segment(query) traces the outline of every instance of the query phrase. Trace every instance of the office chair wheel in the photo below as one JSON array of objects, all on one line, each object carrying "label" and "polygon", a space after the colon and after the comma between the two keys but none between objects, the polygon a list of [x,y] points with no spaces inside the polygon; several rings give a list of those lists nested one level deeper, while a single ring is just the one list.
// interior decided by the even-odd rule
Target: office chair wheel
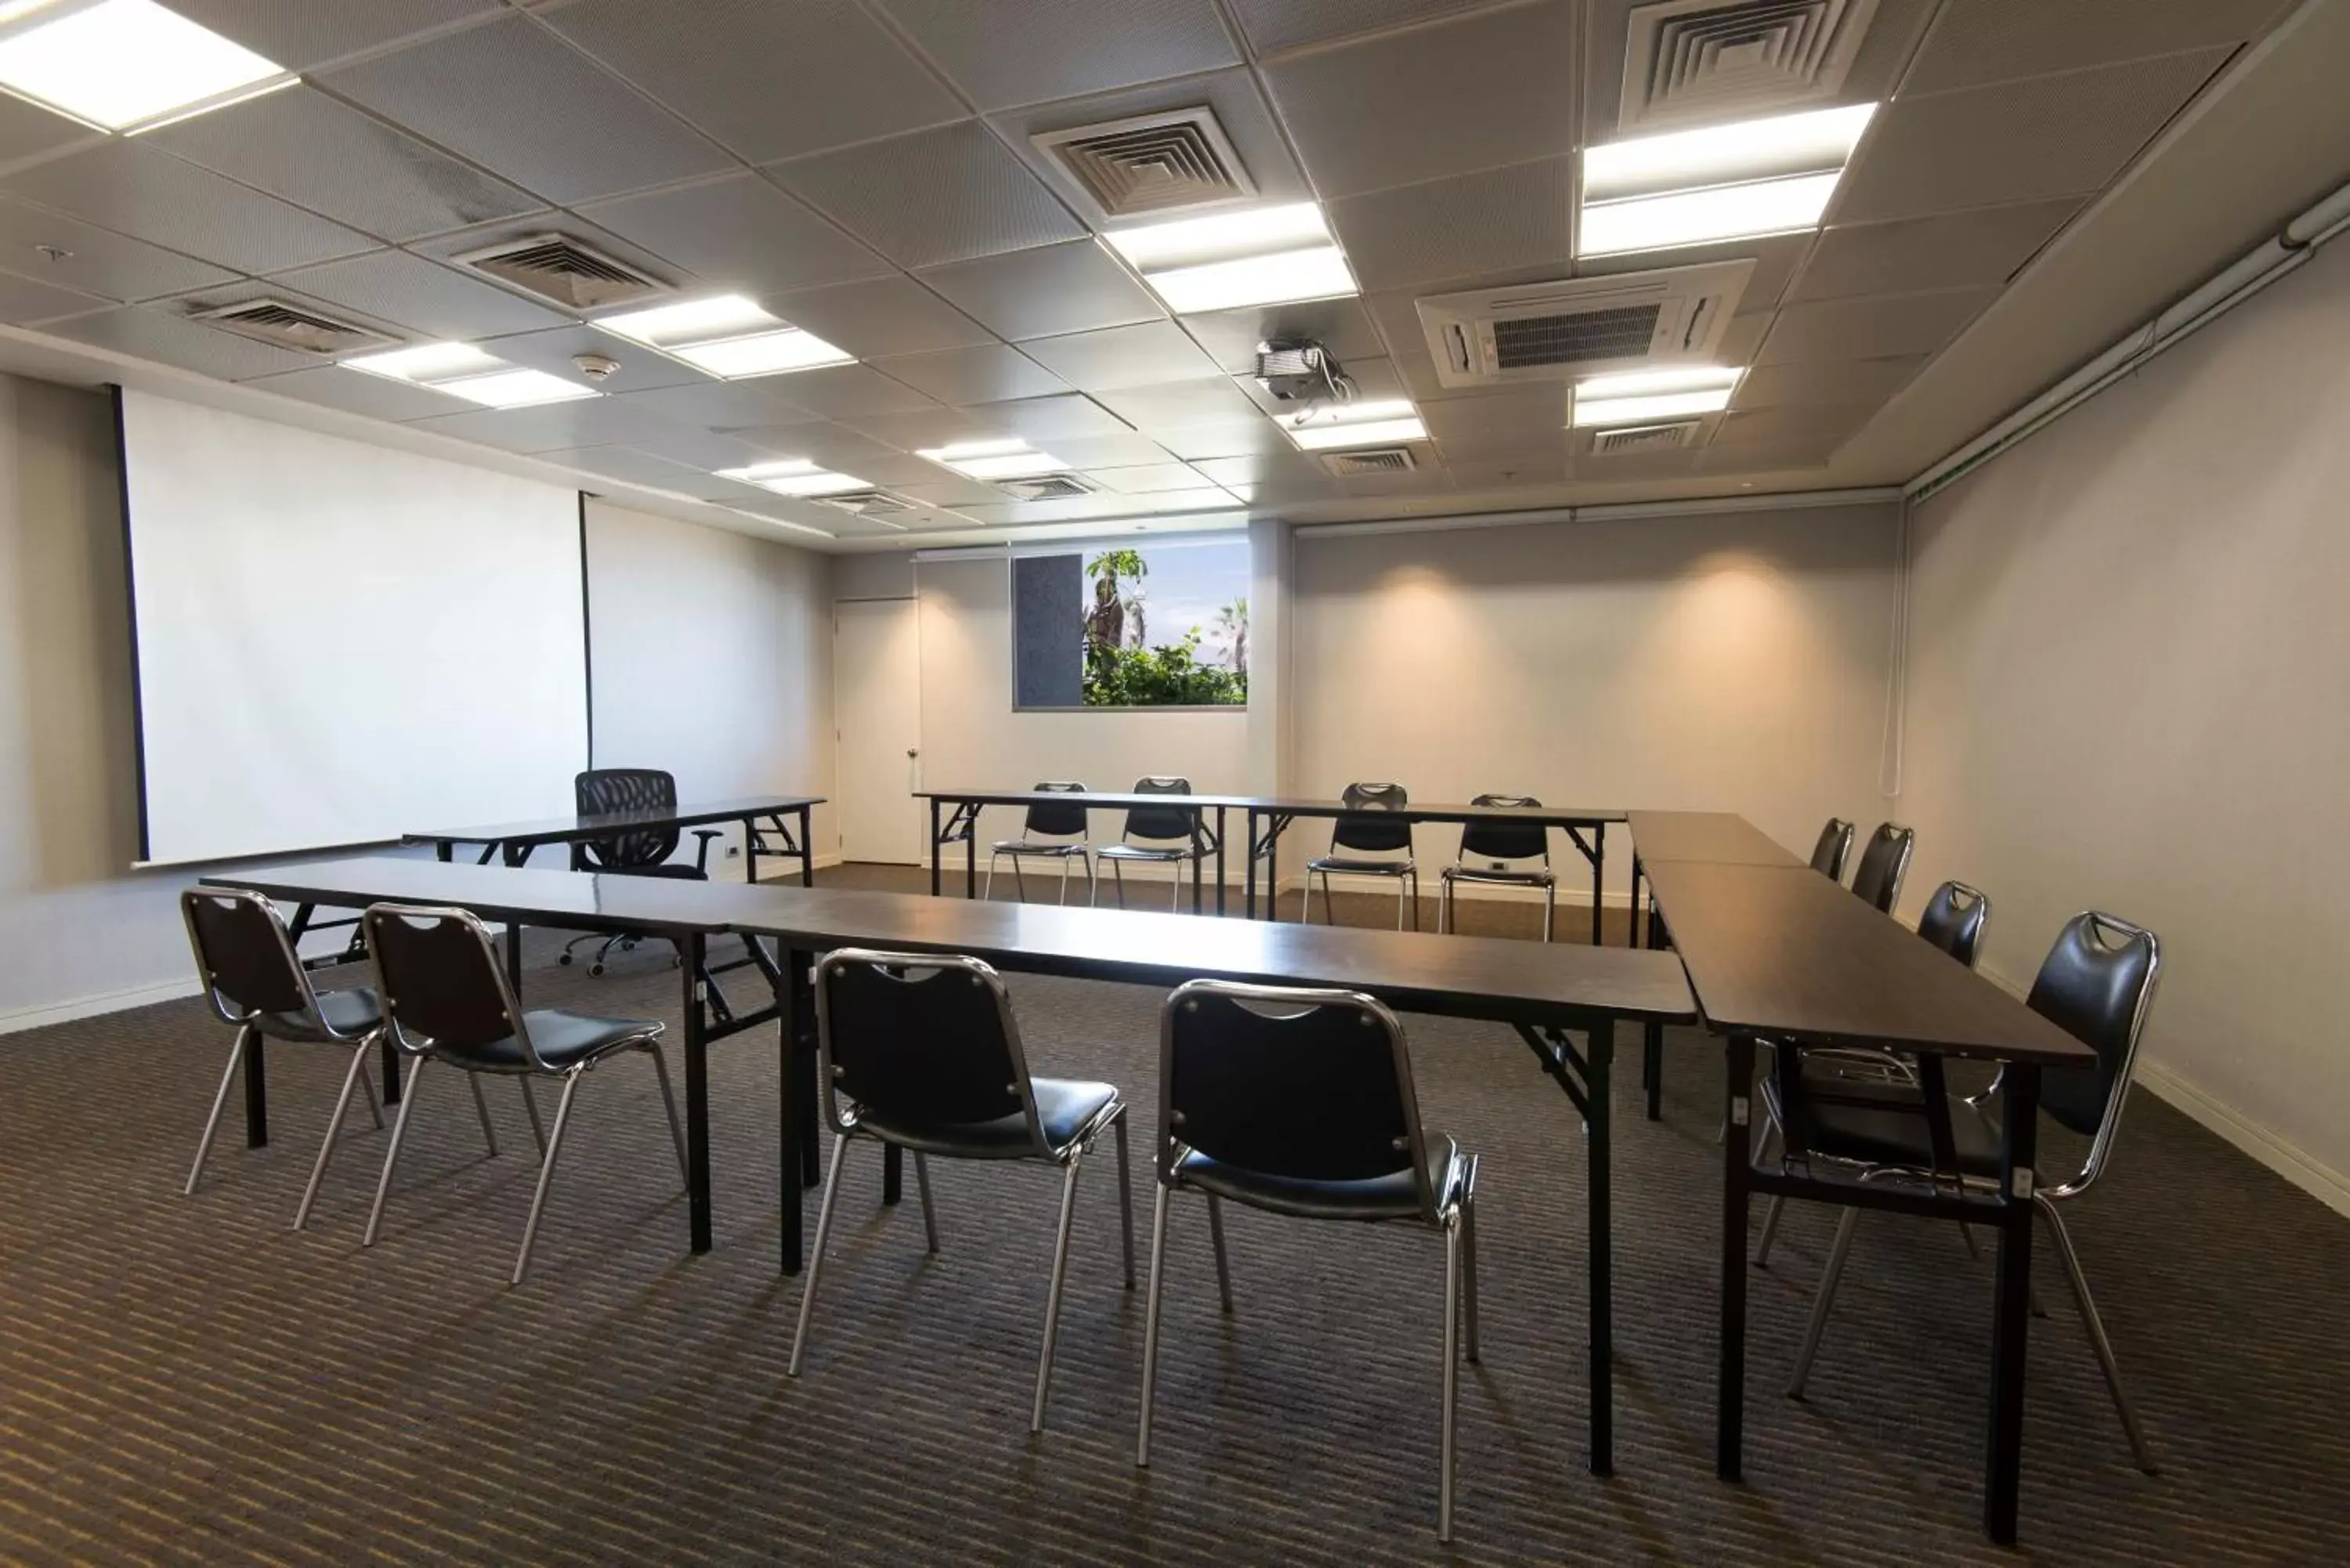
[{"label": "office chair wheel", "polygon": [[573,955],[567,950],[558,955],[558,965],[569,967],[574,961]]},{"label": "office chair wheel", "polygon": [[601,977],[605,972],[606,965],[600,961],[589,964],[588,973],[592,977]]}]

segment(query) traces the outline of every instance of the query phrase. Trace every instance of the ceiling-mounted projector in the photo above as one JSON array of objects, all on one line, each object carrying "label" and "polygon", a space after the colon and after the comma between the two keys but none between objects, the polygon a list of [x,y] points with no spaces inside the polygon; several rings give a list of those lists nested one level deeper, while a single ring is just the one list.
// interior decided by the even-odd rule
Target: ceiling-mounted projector
[{"label": "ceiling-mounted projector", "polygon": [[1352,399],[1356,389],[1338,363],[1320,343],[1306,339],[1282,339],[1260,344],[1256,359],[1255,379],[1275,400],[1305,402],[1341,401]]}]

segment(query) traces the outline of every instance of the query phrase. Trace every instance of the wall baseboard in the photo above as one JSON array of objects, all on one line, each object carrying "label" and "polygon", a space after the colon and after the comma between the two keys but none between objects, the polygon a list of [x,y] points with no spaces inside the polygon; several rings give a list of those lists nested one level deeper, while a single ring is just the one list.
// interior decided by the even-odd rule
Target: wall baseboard
[{"label": "wall baseboard", "polygon": [[117,990],[20,1010],[0,1013],[0,1034],[20,1032],[198,994],[199,984],[192,976]]},{"label": "wall baseboard", "polygon": [[2142,1058],[2136,1070],[2136,1079],[2165,1102],[2337,1212],[2350,1218],[2350,1177],[2325,1166],[2292,1143],[2270,1132],[2159,1064]]}]

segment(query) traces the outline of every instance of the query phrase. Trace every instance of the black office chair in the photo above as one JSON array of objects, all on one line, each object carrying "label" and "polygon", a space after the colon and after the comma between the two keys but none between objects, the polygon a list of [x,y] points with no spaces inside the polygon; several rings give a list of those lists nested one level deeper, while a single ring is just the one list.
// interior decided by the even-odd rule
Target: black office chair
[{"label": "black office chair", "polygon": [[1232,1289],[1220,1208],[1222,1199],[1293,1218],[1419,1224],[1441,1232],[1446,1245],[1439,1539],[1451,1540],[1460,1336],[1465,1314],[1467,1359],[1479,1359],[1473,1199],[1479,1161],[1448,1136],[1423,1132],[1403,1027],[1385,1005],[1360,993],[1193,981],[1172,992],[1161,1012],[1160,1112],[1137,1466],[1149,1465],[1170,1197],[1193,1191],[1206,1198],[1222,1305],[1232,1311]]},{"label": "black office chair", "polygon": [[1396,783],[1356,783],[1348,784],[1341,794],[1342,805],[1363,815],[1341,816],[1333,821],[1332,853],[1308,860],[1301,904],[1301,924],[1310,920],[1312,878],[1318,874],[1322,881],[1326,923],[1336,924],[1329,878],[1332,873],[1393,877],[1399,888],[1398,930],[1404,929],[1405,909],[1409,904],[1412,929],[1418,929],[1419,883],[1412,851],[1412,824],[1380,814],[1400,810],[1409,804],[1407,790]]},{"label": "black office chair", "polygon": [[1914,830],[1887,822],[1879,825],[1864,848],[1852,879],[1851,891],[1882,914],[1893,914],[1914,848]]},{"label": "black office chair", "polygon": [[557,1078],[564,1085],[552,1128],[542,1137],[541,1172],[510,1282],[518,1286],[525,1275],[576,1091],[583,1075],[619,1051],[640,1051],[651,1055],[663,1098],[681,1179],[686,1177],[686,1151],[660,1042],[665,1027],[660,1021],[597,1018],[553,1010],[523,1010],[506,979],[490,932],[476,917],[458,909],[377,904],[365,910],[362,920],[390,1039],[413,1061],[362,1242],[376,1243],[390,1184],[429,1064],[444,1061],[465,1073],[493,1158],[498,1150],[479,1082],[484,1074],[519,1079],[535,1133],[541,1129],[528,1084],[533,1075]]},{"label": "black office chair", "polygon": [[[987,876],[983,888],[982,899],[992,899],[993,878],[999,857],[1010,857],[1015,876],[1015,897],[1025,902],[1022,861],[1029,857],[1060,860],[1062,867],[1060,902],[1066,904],[1069,868],[1072,859],[1083,866],[1088,880],[1088,903],[1092,903],[1097,874],[1087,836],[1089,831],[1089,813],[1085,805],[1037,804],[1026,808],[1021,838],[995,841],[992,846]],[[1087,786],[1079,781],[1046,781],[1035,784],[1034,791],[1060,794],[1084,794]]]},{"label": "black office chair", "polygon": [[1845,864],[1855,838],[1855,826],[1847,820],[1832,817],[1824,825],[1810,859],[1810,867],[1833,880],[1841,882]]},{"label": "black office chair", "polygon": [[[1097,858],[1112,865],[1119,908],[1126,908],[1122,877],[1122,862],[1162,864],[1172,868],[1170,909],[1180,909],[1182,882],[1180,867],[1203,854],[1197,808],[1134,807],[1128,811],[1121,841],[1098,846],[1095,852]],[[1136,780],[1132,794],[1187,795],[1193,792],[1188,778],[1153,775]]]},{"label": "black office chair", "polygon": [[[712,842],[724,836],[720,828],[694,828],[695,857],[691,865],[671,860],[681,841],[680,830],[671,828],[625,833],[609,839],[587,841],[573,846],[572,869],[608,874],[707,880],[706,860]],[[679,803],[674,775],[663,770],[611,768],[583,771],[575,776],[575,808],[583,815],[671,809]],[[640,939],[636,934],[583,935],[570,940],[557,958],[561,965],[574,962],[573,950],[586,942],[600,942],[588,972],[600,977],[613,950],[633,950]]]},{"label": "black office chair", "polygon": [[850,1139],[861,1137],[912,1152],[930,1251],[939,1249],[927,1158],[1037,1161],[1063,1170],[1062,1198],[1032,1410],[1031,1433],[1042,1431],[1063,1293],[1079,1168],[1104,1129],[1115,1133],[1128,1290],[1134,1284],[1134,1253],[1124,1104],[1111,1084],[1032,1077],[1008,995],[993,968],[974,958],[842,949],[825,955],[816,971],[821,1098],[835,1137],[787,1373],[797,1378]]},{"label": "black office chair", "polygon": [[[2042,966],[2026,1002],[2095,1051],[2095,1067],[2044,1071],[2041,1109],[2059,1125],[2092,1141],[2081,1170],[2062,1182],[2034,1181],[2030,1200],[2050,1233],[2132,1451],[2142,1471],[2158,1473],[2059,1207],[2088,1190],[2109,1164],[2130,1088],[2137,1054],[2160,972],[2159,943],[2152,932],[2110,915],[2089,910],[2066,922]],[[1996,1090],[1977,1099],[1940,1098],[1922,1116],[1808,1094],[1797,1078],[1796,1114],[1787,1122],[1788,1162],[1829,1161],[1862,1180],[1935,1184],[1997,1193],[2000,1178],[2001,1101]],[[1842,1215],[1789,1390],[1791,1397],[1802,1397],[1850,1250],[1861,1210],[1847,1207]]]},{"label": "black office chair", "polygon": [[[1440,879],[1439,933],[1451,931],[1456,884],[1461,882],[1537,888],[1544,893],[1542,940],[1551,941],[1555,924],[1556,881],[1549,861],[1548,829],[1542,824],[1491,820],[1464,823],[1458,860],[1441,870]],[[1482,806],[1532,808],[1543,805],[1536,797],[1482,793],[1471,804]],[[1509,863],[1539,860],[1540,865],[1532,867]]]},{"label": "black office chair", "polygon": [[344,1047],[351,1055],[332,1115],[294,1220],[294,1229],[304,1230],[338,1136],[355,1080],[363,1086],[376,1127],[384,1122],[366,1063],[382,1026],[376,992],[362,986],[319,992],[313,987],[273,902],[256,892],[194,887],[182,893],[181,906],[201,982],[216,1015],[237,1029],[230,1057],[203,1129],[183,1194],[195,1193],[231,1089],[247,1051],[266,1038]]}]

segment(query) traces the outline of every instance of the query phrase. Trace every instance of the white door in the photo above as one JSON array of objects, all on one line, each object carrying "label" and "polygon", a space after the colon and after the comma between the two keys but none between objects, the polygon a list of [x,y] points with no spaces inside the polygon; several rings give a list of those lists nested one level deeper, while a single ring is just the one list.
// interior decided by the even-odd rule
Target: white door
[{"label": "white door", "polygon": [[920,784],[920,675],[917,602],[912,599],[841,601],[835,605],[836,639],[834,654],[837,773],[836,812],[843,858],[848,862],[920,863],[927,807],[910,794]]}]

